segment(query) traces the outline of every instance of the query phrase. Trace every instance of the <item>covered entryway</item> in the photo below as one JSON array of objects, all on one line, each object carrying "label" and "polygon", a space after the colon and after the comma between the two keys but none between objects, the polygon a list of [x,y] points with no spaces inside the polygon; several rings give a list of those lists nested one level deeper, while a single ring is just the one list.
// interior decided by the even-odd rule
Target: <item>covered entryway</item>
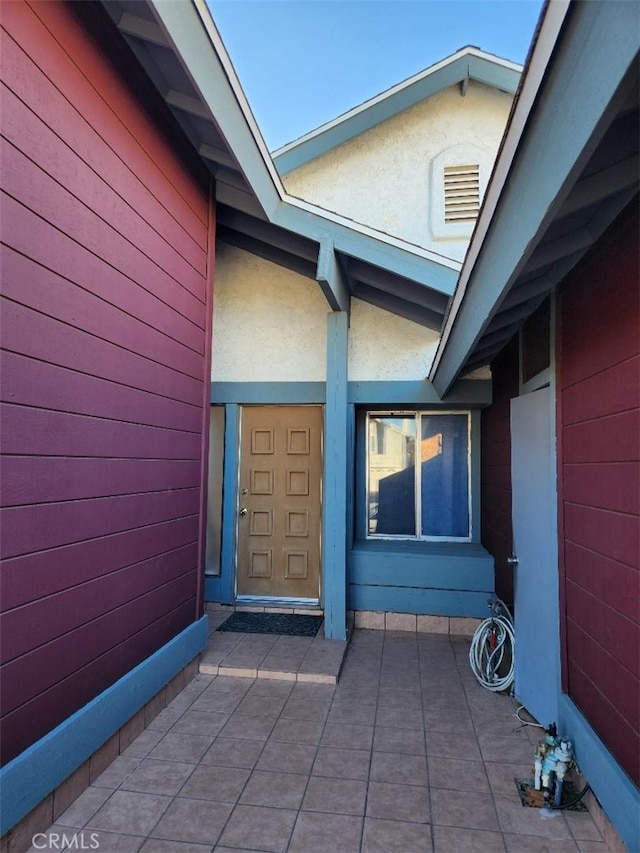
[{"label": "covered entryway", "polygon": [[317,604],[320,593],[320,550],[323,416],[321,406],[246,406],[242,409],[240,429],[240,474],[238,494],[237,600],[254,600],[273,599],[295,603]]}]

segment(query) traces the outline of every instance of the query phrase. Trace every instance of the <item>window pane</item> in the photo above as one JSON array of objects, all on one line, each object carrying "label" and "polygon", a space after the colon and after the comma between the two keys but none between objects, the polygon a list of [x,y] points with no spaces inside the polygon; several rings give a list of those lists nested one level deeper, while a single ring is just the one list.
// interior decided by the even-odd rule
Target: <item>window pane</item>
[{"label": "window pane", "polygon": [[468,419],[466,414],[449,414],[445,415],[423,415],[421,419],[421,488],[422,536],[467,537],[469,533],[468,478]]},{"label": "window pane", "polygon": [[415,506],[415,444],[416,426],[414,417],[391,416],[369,417],[368,508],[368,534],[399,535],[416,535]]}]

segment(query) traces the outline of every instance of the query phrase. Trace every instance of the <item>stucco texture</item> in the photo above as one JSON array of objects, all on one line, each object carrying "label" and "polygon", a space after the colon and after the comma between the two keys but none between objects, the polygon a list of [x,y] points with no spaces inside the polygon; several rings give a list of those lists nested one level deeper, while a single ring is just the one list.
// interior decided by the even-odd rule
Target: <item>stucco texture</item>
[{"label": "stucco texture", "polygon": [[449,147],[463,144],[484,150],[489,161],[484,171],[489,171],[504,131],[512,101],[512,96],[471,80],[463,97],[459,86],[450,87],[317,158],[285,176],[283,180],[288,193],[387,233],[455,259],[463,257],[471,233],[448,238],[434,237],[429,221],[431,166],[436,157]]},{"label": "stucco texture", "polygon": [[234,247],[219,241],[216,251],[216,269],[214,285],[214,304],[212,368],[212,381],[239,382],[326,381],[326,336],[328,305],[317,283],[298,274]]},{"label": "stucco texture", "polygon": [[357,299],[352,299],[349,339],[349,381],[400,381],[423,380],[428,374],[439,340],[439,333]]}]

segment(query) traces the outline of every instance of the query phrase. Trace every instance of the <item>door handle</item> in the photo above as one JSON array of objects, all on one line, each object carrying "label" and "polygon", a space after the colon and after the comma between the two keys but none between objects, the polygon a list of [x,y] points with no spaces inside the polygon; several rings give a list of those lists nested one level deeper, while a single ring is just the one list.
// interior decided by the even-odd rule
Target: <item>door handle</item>
[{"label": "door handle", "polygon": [[515,566],[518,565],[519,561],[517,556],[516,555],[512,555],[506,559],[507,564]]},{"label": "door handle", "polygon": [[243,507],[239,510],[239,514],[242,516],[246,515],[248,513],[248,509],[245,507]]}]

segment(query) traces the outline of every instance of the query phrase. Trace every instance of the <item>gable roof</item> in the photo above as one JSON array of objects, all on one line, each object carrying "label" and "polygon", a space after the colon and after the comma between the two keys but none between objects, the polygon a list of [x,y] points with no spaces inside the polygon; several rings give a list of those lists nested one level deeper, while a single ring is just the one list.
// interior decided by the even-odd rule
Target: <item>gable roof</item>
[{"label": "gable roof", "polygon": [[429,377],[442,397],[461,373],[489,363],[516,333],[522,323],[555,288],[639,192],[639,95],[640,13],[635,3],[580,3],[567,0],[548,3],[511,117],[450,307],[439,346]]},{"label": "gable roof", "polygon": [[102,0],[101,5],[111,19],[114,37],[124,39],[214,177],[220,237],[318,281],[332,310],[349,310],[349,297],[353,295],[439,331],[462,264],[458,262],[287,194],[253,116],[205,0],[168,3],[161,0]]},{"label": "gable roof", "polygon": [[470,79],[513,95],[518,87],[523,66],[485,52],[473,46],[466,46],[449,56],[286,145],[273,152],[273,160],[280,175],[285,175],[334,148],[449,87],[459,83],[463,94]]}]

